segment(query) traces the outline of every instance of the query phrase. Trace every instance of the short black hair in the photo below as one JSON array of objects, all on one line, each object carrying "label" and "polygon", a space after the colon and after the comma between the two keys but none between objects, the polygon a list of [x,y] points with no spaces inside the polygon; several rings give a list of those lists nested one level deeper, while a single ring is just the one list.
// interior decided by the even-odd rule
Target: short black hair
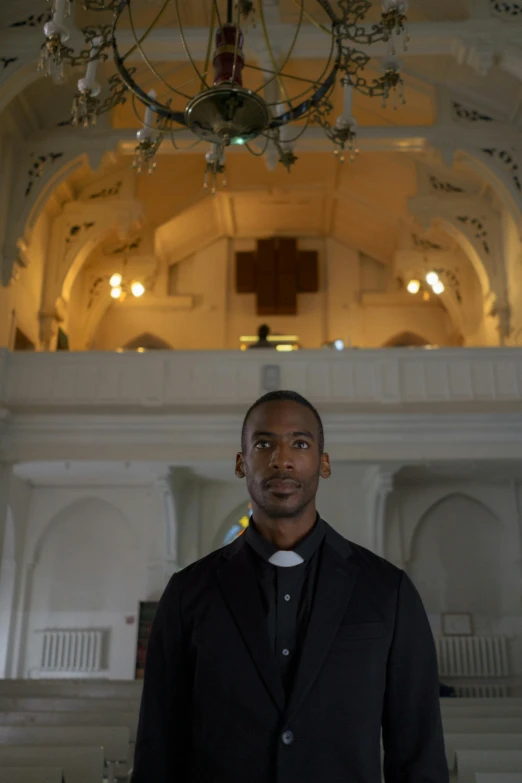
[{"label": "short black hair", "polygon": [[259,326],[258,331],[258,337],[261,339],[266,339],[270,333],[270,328],[267,324],[263,324]]},{"label": "short black hair", "polygon": [[316,408],[305,398],[297,392],[285,390],[279,390],[267,393],[254,402],[248,410],[243,421],[241,433],[241,446],[243,453],[246,449],[245,436],[247,423],[250,416],[253,411],[263,404],[275,401],[290,401],[308,408],[315,415],[319,430],[319,450],[321,455],[324,451],[324,431],[321,418]]}]

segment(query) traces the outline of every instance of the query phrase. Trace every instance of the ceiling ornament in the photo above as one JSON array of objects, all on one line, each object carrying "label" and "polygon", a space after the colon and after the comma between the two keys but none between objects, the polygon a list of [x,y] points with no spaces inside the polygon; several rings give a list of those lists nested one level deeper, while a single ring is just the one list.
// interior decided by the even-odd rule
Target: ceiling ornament
[{"label": "ceiling ornament", "polygon": [[[320,126],[331,140],[338,157],[343,161],[345,149],[352,159],[356,154],[357,123],[352,112],[353,91],[381,100],[385,107],[390,101],[395,109],[405,100],[397,48],[407,46],[407,0],[383,0],[381,19],[376,23],[366,22],[372,0],[316,0],[314,4],[296,0],[298,19],[288,51],[282,57],[278,30],[269,28],[264,9],[274,5],[268,0],[212,0],[205,63],[190,50],[190,40],[185,31],[181,0],[166,0],[150,8],[150,20],[138,34],[134,23],[138,0],[82,0],[85,10],[99,12],[104,24],[82,30],[87,47],[77,54],[70,46],[71,32],[67,18],[72,6],[69,0],[50,0],[52,18],[43,26],[45,36],[39,67],[56,81],[64,76],[64,65],[86,65],[86,75],[79,80],[72,121],[87,127],[94,124],[97,117],[132,96],[134,109],[143,126],[137,135],[135,167],[152,171],[160,144],[168,136],[176,146],[176,133],[188,130],[194,135],[194,143],[206,142],[206,184],[214,193],[225,172],[225,150],[231,145],[245,146],[253,155],[263,155],[267,148],[277,148],[280,163],[289,170],[296,160],[292,145],[312,123]],[[177,83],[153,63],[153,37],[167,11],[175,16],[177,28],[171,35],[179,35],[194,76]],[[305,24],[312,23],[325,34],[327,55],[317,78],[305,78],[292,71],[291,58]],[[382,60],[382,73],[376,77],[366,72],[371,57],[367,47],[384,41],[388,52]],[[244,52],[249,33],[262,40],[266,59],[252,62]],[[111,58],[116,69],[109,84],[97,81],[99,64]],[[340,82],[344,97],[342,114],[332,120],[334,88]],[[121,30],[131,30],[135,43],[130,49],[122,43]],[[130,69],[129,61],[139,54],[142,64]],[[276,84],[276,98],[268,97]]]}]

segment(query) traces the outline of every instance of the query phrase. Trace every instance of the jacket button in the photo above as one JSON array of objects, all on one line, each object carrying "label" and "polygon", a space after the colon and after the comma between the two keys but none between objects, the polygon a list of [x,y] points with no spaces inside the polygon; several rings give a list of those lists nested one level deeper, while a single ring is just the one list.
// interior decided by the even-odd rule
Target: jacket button
[{"label": "jacket button", "polygon": [[292,744],[294,740],[294,735],[292,731],[288,730],[287,730],[282,733],[282,742],[287,746]]}]

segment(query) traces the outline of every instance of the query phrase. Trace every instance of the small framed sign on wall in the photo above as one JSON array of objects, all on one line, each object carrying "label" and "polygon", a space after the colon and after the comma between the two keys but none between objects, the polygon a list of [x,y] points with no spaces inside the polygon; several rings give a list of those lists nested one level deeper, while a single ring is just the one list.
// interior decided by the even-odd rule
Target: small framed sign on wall
[{"label": "small framed sign on wall", "polygon": [[448,636],[469,636],[473,635],[473,619],[471,613],[442,613],[442,634]]}]

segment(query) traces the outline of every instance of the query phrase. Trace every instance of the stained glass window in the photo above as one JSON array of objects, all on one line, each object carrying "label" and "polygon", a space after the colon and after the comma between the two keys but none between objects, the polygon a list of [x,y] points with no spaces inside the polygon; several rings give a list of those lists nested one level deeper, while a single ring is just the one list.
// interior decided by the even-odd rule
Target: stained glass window
[{"label": "stained glass window", "polygon": [[245,531],[249,524],[252,513],[251,503],[248,503],[248,512],[239,518],[228,530],[223,540],[223,545],[225,546],[231,543],[241,535]]}]

